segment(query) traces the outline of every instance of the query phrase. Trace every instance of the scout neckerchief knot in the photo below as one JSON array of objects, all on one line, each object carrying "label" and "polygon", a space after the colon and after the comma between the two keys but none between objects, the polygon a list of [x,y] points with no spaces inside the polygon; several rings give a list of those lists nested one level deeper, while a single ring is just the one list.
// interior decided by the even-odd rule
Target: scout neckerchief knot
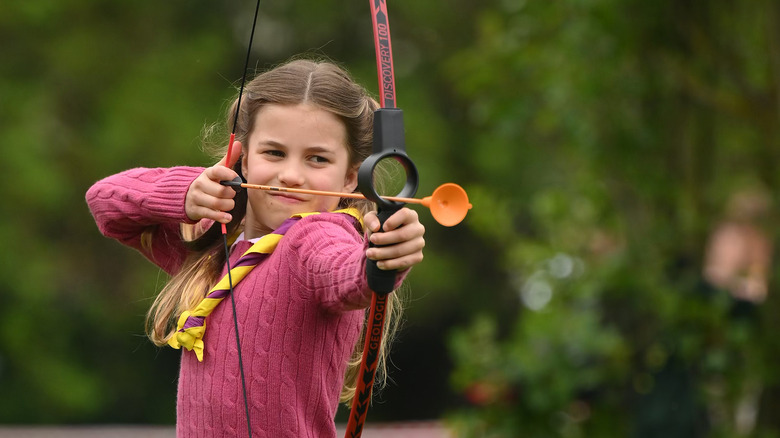
[{"label": "scout neckerchief knot", "polygon": [[[230,292],[229,276],[226,274],[210,291],[206,296],[194,309],[183,312],[178,320],[177,331],[167,343],[172,347],[178,349],[184,346],[187,350],[194,351],[199,361],[203,360],[204,349],[205,319]],[[248,249],[231,269],[230,273],[233,279],[233,286],[238,283],[256,266],[272,253],[286,232],[300,219],[307,216],[319,214],[319,212],[297,214],[288,219],[278,228],[271,233],[262,237]],[[362,218],[357,209],[351,208],[333,212],[351,215],[363,228]]]}]

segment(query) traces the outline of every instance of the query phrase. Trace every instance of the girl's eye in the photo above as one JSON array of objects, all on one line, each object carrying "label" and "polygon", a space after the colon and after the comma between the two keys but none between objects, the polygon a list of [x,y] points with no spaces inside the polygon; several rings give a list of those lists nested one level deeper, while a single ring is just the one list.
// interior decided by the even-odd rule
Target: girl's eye
[{"label": "girl's eye", "polygon": [[319,156],[315,155],[311,157],[311,160],[318,164],[325,164],[330,162],[328,159],[322,156]]},{"label": "girl's eye", "polygon": [[283,158],[285,156],[284,152],[280,150],[271,149],[263,152],[263,154],[273,157]]}]

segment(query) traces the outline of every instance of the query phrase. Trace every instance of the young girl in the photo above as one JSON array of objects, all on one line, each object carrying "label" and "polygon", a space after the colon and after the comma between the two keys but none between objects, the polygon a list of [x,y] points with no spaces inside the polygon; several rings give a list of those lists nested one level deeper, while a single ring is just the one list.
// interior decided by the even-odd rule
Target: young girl
[{"label": "young girl", "polygon": [[[233,268],[244,252],[265,236],[283,235],[268,256],[233,284],[251,424],[255,437],[335,437],[334,418],[339,400],[346,402],[352,398],[362,346],[361,333],[371,294],[365,281],[365,257],[376,260],[381,269],[398,270],[397,286],[410,268],[423,259],[424,229],[414,211],[403,208],[387,220],[382,230],[369,202],[256,190],[239,192],[218,183],[242,175],[249,183],[299,188],[349,192],[356,191],[358,166],[371,153],[373,112],[378,104],[342,70],[331,63],[296,60],[260,75],[247,85],[238,116],[231,163],[224,159],[210,168],[131,169],[98,182],[86,193],[87,201],[101,233],[136,249],[173,277],[153,303],[148,316],[148,335],[156,345],[184,346],[178,383],[177,430],[178,437],[248,436],[231,302],[220,302],[206,318],[202,338],[191,343],[181,336],[186,321],[180,315],[198,306],[212,287],[226,275],[224,250],[218,222],[227,224],[230,236],[240,233],[232,247],[230,261]],[[236,101],[228,113],[228,124],[232,124]],[[292,215],[320,212],[288,221]],[[368,248],[368,240],[383,247]]]}]

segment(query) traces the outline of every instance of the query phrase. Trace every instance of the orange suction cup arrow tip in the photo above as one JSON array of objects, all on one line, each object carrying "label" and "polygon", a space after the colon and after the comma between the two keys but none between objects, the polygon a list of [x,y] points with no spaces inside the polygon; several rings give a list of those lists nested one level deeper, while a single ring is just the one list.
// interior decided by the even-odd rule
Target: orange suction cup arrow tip
[{"label": "orange suction cup arrow tip", "polygon": [[469,203],[466,191],[458,185],[453,183],[445,183],[437,188],[431,196],[423,198],[422,204],[430,209],[432,215],[435,220],[442,225],[450,227],[458,224],[464,219],[468,211],[473,205]]}]

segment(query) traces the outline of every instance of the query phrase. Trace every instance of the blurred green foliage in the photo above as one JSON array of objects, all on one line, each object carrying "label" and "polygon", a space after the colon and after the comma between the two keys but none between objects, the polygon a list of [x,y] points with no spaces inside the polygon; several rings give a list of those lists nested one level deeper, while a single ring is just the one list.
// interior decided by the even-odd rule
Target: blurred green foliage
[{"label": "blurred green foliage", "polygon": [[[452,87],[468,106],[471,160],[476,174],[476,208],[468,220],[482,238],[492,242],[505,276],[505,288],[516,292],[524,306],[508,321],[483,313],[467,328],[456,329],[450,343],[456,366],[452,383],[463,391],[472,405],[451,417],[464,436],[531,437],[626,436],[777,436],[777,371],[772,367],[778,351],[771,324],[779,307],[773,289],[760,307],[737,302],[701,279],[708,234],[722,221],[729,197],[740,190],[760,188],[770,192],[776,206],[780,152],[777,96],[780,91],[780,5],[767,1],[751,4],[680,1],[653,2],[596,0],[553,2],[504,2],[481,11],[474,19],[478,32],[474,42],[450,57]],[[774,206],[759,223],[774,242],[777,210]]]},{"label": "blurred green foliage", "polygon": [[[774,292],[745,317],[737,316],[729,294],[704,283],[701,273],[707,237],[722,218],[729,196],[743,188],[760,187],[775,201],[764,226],[776,221],[779,178],[780,6],[769,0],[750,2],[571,0],[556,2],[454,0],[450,2],[390,2],[399,105],[405,112],[408,151],[420,169],[423,196],[445,180],[464,184],[475,206],[462,226],[442,229],[421,211],[427,230],[426,261],[412,272],[407,324],[393,353],[395,385],[383,391],[368,421],[446,417],[462,436],[530,437],[627,436],[739,436],[739,403],[756,391],[757,419],[746,435],[777,436],[778,374],[773,368],[780,350],[770,328],[779,304]],[[136,254],[99,236],[82,198],[96,179],[135,166],[205,165],[211,161],[200,149],[202,128],[221,121],[228,101],[237,89],[254,6],[253,1],[123,2],[100,0],[45,1],[0,3],[0,142],[3,146],[0,180],[5,199],[0,230],[3,252],[0,321],[0,423],[173,422],[178,351],[152,348],[143,336],[143,314],[166,278]],[[361,2],[263,0],[251,61],[261,70],[301,53],[327,56],[343,64],[369,89],[377,90],[368,5]]]}]

